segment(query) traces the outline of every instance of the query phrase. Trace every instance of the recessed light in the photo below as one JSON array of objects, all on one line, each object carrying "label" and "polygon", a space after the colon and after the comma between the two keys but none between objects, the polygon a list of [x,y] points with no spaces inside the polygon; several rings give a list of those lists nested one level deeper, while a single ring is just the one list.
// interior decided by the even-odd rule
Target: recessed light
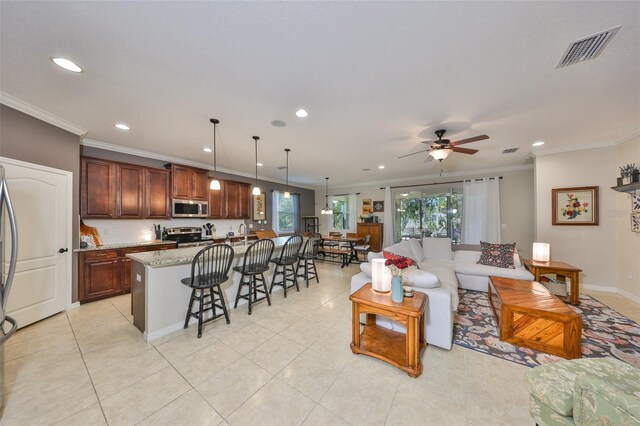
[{"label": "recessed light", "polygon": [[532,144],[533,148],[534,147],[540,146],[545,144],[545,142],[543,141],[537,141]]},{"label": "recessed light", "polygon": [[114,124],[115,127],[121,130],[130,130],[130,127],[127,125],[122,123],[121,123]]},{"label": "recessed light", "polygon": [[263,165],[263,163],[259,162],[255,164],[259,167],[262,167]]},{"label": "recessed light", "polygon": [[206,147],[202,149],[204,152],[211,153],[212,151],[212,149],[207,147]]},{"label": "recessed light", "polygon": [[69,60],[64,58],[60,58],[52,57],[51,60],[57,65],[64,69],[75,73],[80,73],[84,71],[77,65],[73,62]]},{"label": "recessed light", "polygon": [[284,127],[288,124],[284,121],[280,120],[272,120],[271,123],[272,126],[282,128],[280,127]]},{"label": "recessed light", "polygon": [[362,171],[370,171],[370,168],[363,168]]},{"label": "recessed light", "polygon": [[296,111],[295,115],[300,118],[306,118],[308,116],[308,112],[307,111],[303,109],[298,109],[300,110]]},{"label": "recessed light", "polygon": [[386,167],[384,165],[380,165],[379,164],[378,169],[383,169]]}]

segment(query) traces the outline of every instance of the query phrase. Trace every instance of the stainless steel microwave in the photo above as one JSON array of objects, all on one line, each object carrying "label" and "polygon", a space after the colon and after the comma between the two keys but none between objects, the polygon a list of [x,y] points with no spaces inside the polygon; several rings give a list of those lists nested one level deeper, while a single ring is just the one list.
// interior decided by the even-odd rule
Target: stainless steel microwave
[{"label": "stainless steel microwave", "polygon": [[183,218],[208,218],[208,201],[190,200],[181,200],[173,199],[172,202],[172,217]]}]

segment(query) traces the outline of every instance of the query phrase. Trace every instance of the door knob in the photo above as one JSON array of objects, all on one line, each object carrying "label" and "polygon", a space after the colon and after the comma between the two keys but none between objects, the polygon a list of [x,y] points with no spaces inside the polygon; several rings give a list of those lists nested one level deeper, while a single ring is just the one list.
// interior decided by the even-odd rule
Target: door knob
[{"label": "door knob", "polygon": [[60,248],[58,251],[58,253],[64,253],[68,251],[68,248]]}]

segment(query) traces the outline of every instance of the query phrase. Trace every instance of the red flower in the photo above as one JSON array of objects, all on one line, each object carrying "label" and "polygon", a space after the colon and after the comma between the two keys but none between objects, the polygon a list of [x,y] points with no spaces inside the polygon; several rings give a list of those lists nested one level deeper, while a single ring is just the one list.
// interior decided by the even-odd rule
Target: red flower
[{"label": "red flower", "polygon": [[587,202],[583,203],[584,208],[585,207],[588,207],[590,205],[588,204],[590,203]]},{"label": "red flower", "polygon": [[580,206],[580,203],[578,202],[574,202],[573,205],[573,207],[577,207],[576,208]]}]

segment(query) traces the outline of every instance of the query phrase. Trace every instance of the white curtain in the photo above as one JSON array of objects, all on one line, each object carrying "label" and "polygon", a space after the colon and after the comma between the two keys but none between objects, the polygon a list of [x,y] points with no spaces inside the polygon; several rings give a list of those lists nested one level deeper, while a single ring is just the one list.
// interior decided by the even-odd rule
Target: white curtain
[{"label": "white curtain", "polygon": [[356,226],[357,220],[356,221],[357,213],[357,196],[354,192],[354,194],[349,194],[348,198],[348,207],[349,211],[348,218],[348,222],[349,232],[357,232],[357,224]]},{"label": "white curtain", "polygon": [[300,207],[300,195],[298,194],[291,194],[293,201],[294,224],[294,233],[299,235],[301,226]]},{"label": "white curtain", "polygon": [[272,209],[271,222],[272,220],[271,228],[276,234],[280,235],[280,230],[278,229],[279,225],[279,219],[278,221],[279,216],[278,212],[279,198],[279,192],[274,190],[272,193],[272,204],[271,202]]},{"label": "white curtain", "polygon": [[385,208],[383,218],[383,247],[385,248],[395,244],[394,218],[395,204],[392,195],[391,187],[387,186],[385,189]]},{"label": "white curtain", "polygon": [[476,180],[464,181],[463,186],[463,201],[462,242],[466,244],[479,244],[480,240],[495,243],[501,243],[500,199],[499,188],[499,177],[493,178],[485,178],[481,180]]}]

